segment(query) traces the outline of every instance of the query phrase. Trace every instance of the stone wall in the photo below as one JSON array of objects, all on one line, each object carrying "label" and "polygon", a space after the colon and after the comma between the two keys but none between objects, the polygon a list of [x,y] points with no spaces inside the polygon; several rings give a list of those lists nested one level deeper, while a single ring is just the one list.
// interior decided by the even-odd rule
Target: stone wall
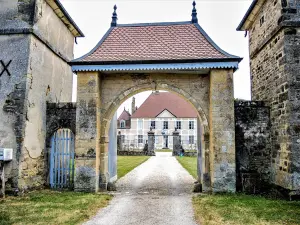
[{"label": "stone wall", "polygon": [[236,154],[237,178],[237,191],[241,191],[252,194],[261,193],[269,190],[271,179],[271,155],[270,132],[270,109],[263,102],[239,101],[235,101],[235,132]]},{"label": "stone wall", "polygon": [[257,51],[261,48],[262,45],[266,44],[265,41],[274,35],[275,30],[277,30],[278,26],[278,20],[280,19],[281,15],[282,6],[281,5],[281,0],[267,0],[264,5],[263,8],[258,14],[249,32],[249,36],[250,48],[249,48],[251,56],[255,55]]},{"label": "stone wall", "polygon": [[[27,72],[28,62],[29,46],[30,40],[28,36],[24,35],[11,35],[8,40],[8,36],[0,35],[0,59],[6,64],[11,60],[12,60],[8,68],[10,75],[5,71],[0,78],[0,147],[13,149],[13,161],[5,164],[7,191],[10,187],[16,189],[18,185],[19,161],[23,144],[25,123],[26,119],[26,90]],[[0,73],[4,69],[0,63]],[[21,55],[19,49],[24,49]]]},{"label": "stone wall", "polygon": [[[25,189],[39,187],[45,184],[45,176],[44,169],[46,165],[45,157],[46,149],[45,141],[46,137],[46,102],[54,103],[63,102],[70,102],[72,95],[72,71],[66,60],[73,59],[73,47],[74,37],[63,23],[44,0],[5,0],[1,2],[0,17],[0,60],[6,65],[11,62],[8,67],[9,73],[4,72],[0,78],[0,147],[13,148],[14,152],[13,161],[7,164],[7,185],[13,188]],[[0,73],[4,70],[0,64]],[[64,42],[64,46],[60,45]]]},{"label": "stone wall", "polygon": [[[250,29],[250,49],[251,69],[252,91],[252,100],[265,101],[270,108],[271,132],[272,166],[271,172],[272,176],[272,183],[291,191],[300,190],[300,149],[300,130],[299,132],[300,122],[299,112],[300,104],[299,92],[300,86],[299,70],[300,34],[300,0],[292,1],[283,0],[279,1],[274,1],[272,6],[272,1],[266,1],[255,21]],[[261,15],[268,15],[264,24],[259,27]]]},{"label": "stone wall", "polygon": [[285,152],[281,151],[277,151],[277,156],[272,159],[276,164],[275,168],[278,172],[275,177],[275,183],[278,184],[284,183],[287,188],[292,191],[289,195],[300,195],[300,110],[300,66],[300,0],[288,1],[285,0],[283,4],[282,17],[282,26],[284,26],[284,50],[285,72],[288,78],[288,98],[289,102],[287,105],[287,109],[289,125],[286,128],[286,132],[289,136],[289,139],[286,145]]},{"label": "stone wall", "polygon": [[31,28],[32,25],[34,21],[35,11],[35,0],[2,0],[1,2],[0,15],[0,30],[5,30],[9,29],[13,31],[15,31],[18,29],[24,29]]},{"label": "stone wall", "polygon": [[46,147],[50,147],[50,143],[52,135],[59,129],[64,128],[70,129],[73,133],[75,136],[76,132],[76,103],[47,103],[46,120]]}]

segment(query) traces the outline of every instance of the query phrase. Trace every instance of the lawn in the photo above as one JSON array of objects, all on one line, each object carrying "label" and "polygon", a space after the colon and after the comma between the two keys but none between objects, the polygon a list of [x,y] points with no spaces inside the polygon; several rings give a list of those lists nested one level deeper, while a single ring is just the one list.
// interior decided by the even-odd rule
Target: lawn
[{"label": "lawn", "polygon": [[96,214],[99,209],[107,206],[109,201],[113,196],[103,194],[68,192],[62,192],[46,190],[41,191],[35,191],[27,194],[21,197],[8,197],[5,199],[0,199],[0,225],[21,224],[81,224],[92,216]]},{"label": "lawn", "polygon": [[149,156],[118,156],[117,161],[117,171],[118,179],[124,176],[129,172],[144,162],[150,158]]},{"label": "lawn", "polygon": [[[290,202],[282,200],[277,200],[267,199],[263,197],[238,194],[220,194],[218,195],[200,195],[193,198],[193,205],[197,222],[202,225],[280,225],[300,225],[300,202]],[[197,177],[197,157],[176,157],[180,164],[196,179]]]},{"label": "lawn", "polygon": [[193,202],[196,220],[202,225],[279,225],[300,225],[300,202],[290,202],[282,200],[275,200],[267,199],[263,197],[238,194],[224,194],[220,195],[201,195],[193,198]]},{"label": "lawn", "polygon": [[182,156],[184,157],[177,156],[176,158],[181,165],[196,179],[197,179],[197,157],[186,157]]}]

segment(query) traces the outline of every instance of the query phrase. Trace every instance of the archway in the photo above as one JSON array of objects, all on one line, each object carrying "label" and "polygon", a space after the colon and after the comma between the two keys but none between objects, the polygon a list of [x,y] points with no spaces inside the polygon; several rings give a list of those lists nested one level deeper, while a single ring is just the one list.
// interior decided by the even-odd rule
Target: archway
[{"label": "archway", "polygon": [[[124,73],[82,72],[78,73],[78,105],[77,109],[76,164],[75,190],[92,190],[90,191],[106,190],[108,181],[108,152],[109,138],[108,134],[110,121],[115,112],[120,104],[130,97],[139,92],[147,90],[165,90],[178,94],[189,102],[197,111],[203,127],[203,132],[201,144],[205,150],[200,157],[205,159],[204,176],[200,177],[203,184],[203,189],[209,191],[235,191],[235,160],[233,99],[232,80],[233,70],[212,70],[208,71],[206,70],[194,71],[184,74],[173,71],[166,73]],[[95,158],[88,154],[88,152],[96,152]]]},{"label": "archway", "polygon": [[[184,100],[188,104],[193,108],[197,115],[195,119],[190,118],[195,124],[196,122],[195,129],[191,128],[194,133],[192,136],[195,141],[192,141],[194,148],[196,145],[197,155],[197,162],[198,166],[197,170],[198,176],[198,182],[203,185],[203,189],[208,192],[210,189],[209,179],[206,179],[203,183],[203,177],[209,177],[209,142],[207,139],[205,142],[205,137],[209,137],[209,128],[207,118],[201,107],[194,98],[187,93],[182,89],[180,94],[173,90],[178,90],[175,86],[170,87],[166,84],[161,84],[165,88],[162,90],[171,92],[175,94]],[[148,90],[152,90],[150,85],[142,85],[142,87],[134,87],[124,91],[119,95],[123,97],[122,98],[118,105],[111,103],[109,107],[108,113],[103,116],[102,120],[108,121],[106,127],[101,127],[105,131],[101,133],[109,137],[108,141],[109,143],[105,145],[110,146],[108,149],[108,155],[111,156],[111,151],[115,151],[111,149],[111,143],[116,141],[111,139],[112,131],[112,126],[115,127],[115,118],[111,119],[113,115],[115,115],[116,111],[122,103],[134,95]],[[170,126],[167,130],[168,135],[167,136],[170,140],[167,142],[171,143],[172,149],[174,148],[173,137],[173,133],[175,128],[169,120]],[[180,140],[181,147],[187,148],[186,138],[189,138],[189,136],[184,134],[181,131]],[[184,119],[182,122],[185,127],[188,126],[188,119]],[[145,134],[145,128],[143,133],[142,131],[143,140],[145,140],[145,136],[150,129],[148,129]],[[107,157],[109,167],[111,168],[111,160]],[[104,177],[106,173],[106,169],[100,172]],[[156,129],[156,138],[160,136],[157,129]],[[113,102],[120,98],[118,95]],[[111,174],[107,174],[108,178],[112,177]],[[185,132],[189,132],[192,130],[182,130]],[[155,122],[159,124],[160,120]],[[195,105],[191,103],[195,101]],[[168,121],[168,119],[164,119],[164,121]],[[125,96],[124,93],[129,93]],[[180,107],[186,106],[185,104]],[[155,95],[153,91],[154,97]],[[158,143],[154,144],[157,145]]]}]

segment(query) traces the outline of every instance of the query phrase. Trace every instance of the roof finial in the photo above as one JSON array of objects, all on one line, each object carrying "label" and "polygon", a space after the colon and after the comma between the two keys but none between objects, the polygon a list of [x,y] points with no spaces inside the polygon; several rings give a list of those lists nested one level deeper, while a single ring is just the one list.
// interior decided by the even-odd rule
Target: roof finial
[{"label": "roof finial", "polygon": [[113,27],[117,26],[117,19],[118,21],[116,10],[117,10],[117,6],[115,4],[114,7],[114,11],[112,15],[112,18],[111,27]]},{"label": "roof finial", "polygon": [[192,18],[192,23],[198,23],[197,13],[196,6],[195,8],[196,4],[195,0],[193,2]]}]

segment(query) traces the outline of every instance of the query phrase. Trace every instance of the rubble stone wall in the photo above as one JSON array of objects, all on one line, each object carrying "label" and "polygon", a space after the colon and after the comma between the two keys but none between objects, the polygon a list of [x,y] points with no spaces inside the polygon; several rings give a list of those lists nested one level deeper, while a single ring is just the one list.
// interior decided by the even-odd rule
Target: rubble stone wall
[{"label": "rubble stone wall", "polygon": [[236,154],[237,178],[237,191],[240,191],[253,194],[263,193],[269,190],[271,181],[271,155],[270,132],[270,111],[269,107],[265,106],[264,102],[248,101],[235,101],[235,132]]}]

